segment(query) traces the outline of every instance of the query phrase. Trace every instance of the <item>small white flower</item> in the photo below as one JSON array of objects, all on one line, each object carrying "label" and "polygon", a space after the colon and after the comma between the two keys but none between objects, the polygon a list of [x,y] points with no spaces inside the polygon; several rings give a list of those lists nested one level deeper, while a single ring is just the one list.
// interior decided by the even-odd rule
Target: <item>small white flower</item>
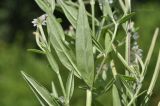
[{"label": "small white flower", "polygon": [[32,23],[34,27],[36,27],[38,23],[38,20],[37,19],[33,19]]},{"label": "small white flower", "polygon": [[34,18],[32,22],[34,27],[35,27],[39,24],[44,25],[46,25],[46,19],[48,15],[46,14],[44,14],[39,17],[35,19]]}]

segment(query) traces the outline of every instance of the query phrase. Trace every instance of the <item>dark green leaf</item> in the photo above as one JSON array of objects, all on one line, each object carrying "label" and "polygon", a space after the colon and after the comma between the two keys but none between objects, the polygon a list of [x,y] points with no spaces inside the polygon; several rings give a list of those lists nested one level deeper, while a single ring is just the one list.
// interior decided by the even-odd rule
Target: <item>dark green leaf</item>
[{"label": "dark green leaf", "polygon": [[27,51],[36,53],[43,54],[47,54],[45,52],[37,49],[27,49]]},{"label": "dark green leaf", "polygon": [[120,77],[124,77],[122,78],[128,81],[134,81],[135,83],[136,79],[134,77],[123,75],[119,75]]}]

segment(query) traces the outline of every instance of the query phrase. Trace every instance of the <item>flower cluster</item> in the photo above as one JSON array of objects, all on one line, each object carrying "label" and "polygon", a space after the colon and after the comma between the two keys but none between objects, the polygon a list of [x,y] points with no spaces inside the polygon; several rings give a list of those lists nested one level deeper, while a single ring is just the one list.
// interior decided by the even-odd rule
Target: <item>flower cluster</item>
[{"label": "flower cluster", "polygon": [[46,19],[48,15],[46,14],[44,14],[39,17],[35,19],[34,18],[32,22],[34,27],[38,27],[37,28],[36,32],[32,33],[35,35],[36,42],[39,47],[42,51],[46,52],[46,50],[50,51],[50,48],[47,41],[44,31],[42,25],[46,25]]},{"label": "flower cluster", "polygon": [[137,57],[138,55],[141,59],[142,58],[142,54],[143,50],[139,48],[138,42],[139,34],[137,33],[135,27],[134,29],[134,24],[132,21],[131,26],[131,34],[132,32],[131,41],[131,63],[133,64],[137,64]]}]

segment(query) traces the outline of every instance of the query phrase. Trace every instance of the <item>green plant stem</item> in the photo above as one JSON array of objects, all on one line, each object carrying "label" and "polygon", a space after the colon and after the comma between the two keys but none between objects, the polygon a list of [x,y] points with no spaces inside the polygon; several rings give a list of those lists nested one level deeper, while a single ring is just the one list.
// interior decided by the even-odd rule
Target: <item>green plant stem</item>
[{"label": "green plant stem", "polygon": [[99,68],[95,77],[95,82],[98,78],[99,74],[100,74],[104,64],[107,58],[107,56],[104,56],[104,57],[101,63]]},{"label": "green plant stem", "polygon": [[94,22],[95,18],[94,20],[95,14],[95,1],[93,0],[90,1],[91,6],[92,18],[92,35],[95,36],[95,20]]},{"label": "green plant stem", "polygon": [[87,89],[86,94],[86,106],[92,106],[92,91],[89,89]]}]

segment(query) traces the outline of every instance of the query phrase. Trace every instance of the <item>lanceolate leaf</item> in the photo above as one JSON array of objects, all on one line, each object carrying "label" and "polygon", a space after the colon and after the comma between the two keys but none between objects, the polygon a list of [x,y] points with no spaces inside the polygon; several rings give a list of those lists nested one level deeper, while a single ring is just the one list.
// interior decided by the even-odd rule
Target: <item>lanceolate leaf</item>
[{"label": "lanceolate leaf", "polygon": [[77,22],[76,24],[77,19],[78,11],[78,10],[72,6],[67,5],[64,1],[65,0],[58,0],[58,2],[60,5],[63,11],[67,18],[73,26],[75,29],[76,27]]},{"label": "lanceolate leaf", "polygon": [[45,54],[45,52],[37,49],[27,49],[27,51],[37,53],[41,54]]},{"label": "lanceolate leaf", "polygon": [[82,0],[78,0],[80,1],[80,4],[78,18],[77,24],[76,37],[76,53],[77,65],[84,80],[88,85],[88,86],[92,87],[93,82],[94,78],[94,65],[93,54],[92,41],[90,29],[87,16],[86,13],[86,11],[83,3]]},{"label": "lanceolate leaf", "polygon": [[121,106],[121,104],[119,94],[116,86],[114,84],[112,89],[113,101],[113,106]]},{"label": "lanceolate leaf", "polygon": [[49,106],[59,106],[59,104],[57,102],[50,94],[45,88],[40,85],[28,75],[23,72],[21,72],[24,78],[27,82],[31,88],[34,92],[35,94],[36,92],[36,96],[40,96],[38,97],[39,101],[41,97]]},{"label": "lanceolate leaf", "polygon": [[112,48],[111,47],[111,38],[109,34],[110,33],[106,33],[105,38],[105,52],[106,54],[110,52],[111,52]]},{"label": "lanceolate leaf", "polygon": [[75,73],[74,74],[78,77],[80,78],[80,74],[75,64],[74,59],[74,55],[71,56],[72,53],[73,55],[73,52],[67,48],[65,46],[63,42],[64,40],[64,33],[61,26],[60,25],[57,21],[55,17],[51,14],[48,14],[47,23],[47,25],[48,33],[50,37],[50,41],[56,52],[59,58],[63,65],[71,71],[71,70],[75,70]]},{"label": "lanceolate leaf", "polygon": [[151,57],[153,53],[153,52],[156,42],[159,32],[159,28],[156,28],[155,32],[154,33],[150,47],[146,58],[145,61],[144,65],[145,67],[145,68],[142,73],[142,75],[145,75],[146,73],[146,71],[148,67]]},{"label": "lanceolate leaf", "polygon": [[110,15],[108,16],[111,18],[113,18],[113,14],[111,8],[109,4],[109,0],[104,0],[103,8],[103,12],[104,16]]}]

